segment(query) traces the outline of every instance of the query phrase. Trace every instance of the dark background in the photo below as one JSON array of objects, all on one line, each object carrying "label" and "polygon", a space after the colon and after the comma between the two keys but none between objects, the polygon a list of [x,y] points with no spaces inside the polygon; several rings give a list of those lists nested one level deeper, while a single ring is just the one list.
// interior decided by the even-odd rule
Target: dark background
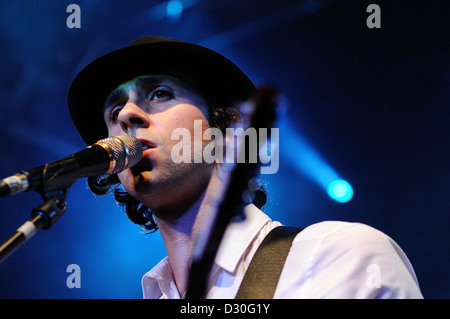
[{"label": "dark background", "polygon": [[[300,1],[184,0],[182,16],[168,16],[166,1],[31,1],[3,0],[0,4],[0,178],[72,154],[85,147],[72,125],[66,106],[66,96],[71,80],[90,61],[143,35],[164,35],[204,45],[222,53],[243,68],[256,83],[272,83],[284,96],[284,115],[280,116],[276,126],[280,128],[280,169],[276,174],[263,176],[271,196],[267,211],[272,218],[291,225],[307,225],[324,220],[340,220],[366,223],[388,234],[404,249],[415,269],[425,298],[450,298],[449,244],[450,178],[449,162],[450,84],[449,71],[450,41],[449,12],[445,1],[340,1],[308,0]],[[96,198],[87,190],[85,179],[80,179],[70,189],[66,214],[49,230],[41,231],[0,265],[0,298],[141,298],[140,278],[166,254],[159,234],[142,235],[138,226],[131,224],[110,197]],[[5,240],[30,217],[31,209],[42,202],[38,193],[25,193],[0,200],[0,241]],[[318,173],[314,161],[324,162],[354,187],[354,198],[343,204],[333,201],[317,179]],[[69,29],[66,25],[67,7],[72,2],[81,7],[81,29]],[[367,7],[372,2],[381,7],[381,29],[369,29],[366,25]],[[75,263],[81,268],[81,288],[68,289],[66,267]],[[297,139],[307,142],[296,147],[284,141]],[[304,154],[316,154],[308,161],[295,161]]]}]

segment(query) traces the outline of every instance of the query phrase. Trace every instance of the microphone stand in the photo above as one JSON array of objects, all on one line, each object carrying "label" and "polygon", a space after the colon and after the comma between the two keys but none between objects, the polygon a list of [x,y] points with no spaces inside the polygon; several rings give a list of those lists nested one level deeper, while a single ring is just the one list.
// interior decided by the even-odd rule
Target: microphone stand
[{"label": "microphone stand", "polygon": [[44,199],[44,203],[32,209],[31,219],[18,228],[14,234],[0,246],[0,263],[8,257],[13,252],[28,240],[40,229],[48,229],[63,215],[67,208],[66,199],[69,187],[66,188],[42,194]]}]

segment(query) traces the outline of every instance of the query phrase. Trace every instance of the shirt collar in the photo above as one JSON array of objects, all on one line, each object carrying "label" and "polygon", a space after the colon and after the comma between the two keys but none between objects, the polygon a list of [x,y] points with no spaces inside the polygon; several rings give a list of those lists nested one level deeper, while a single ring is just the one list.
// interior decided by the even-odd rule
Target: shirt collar
[{"label": "shirt collar", "polygon": [[231,273],[234,272],[244,253],[260,231],[271,219],[254,205],[250,204],[245,207],[245,219],[242,221],[234,221],[228,226],[225,232],[220,246],[215,259],[216,265]]},{"label": "shirt collar", "polygon": [[[271,219],[254,205],[251,204],[245,207],[245,219],[241,221],[233,221],[227,228],[225,232],[215,259],[215,265],[231,273],[234,272],[244,253],[260,231]],[[142,283],[144,298],[156,299],[162,297],[164,291],[168,292],[172,295],[179,295],[173,277],[173,273],[167,256],[142,277]]]},{"label": "shirt collar", "polygon": [[176,298],[179,294],[175,284],[173,273],[167,256],[155,266],[148,272],[143,276],[142,281],[143,294],[145,299],[158,299],[164,296],[166,298]]}]

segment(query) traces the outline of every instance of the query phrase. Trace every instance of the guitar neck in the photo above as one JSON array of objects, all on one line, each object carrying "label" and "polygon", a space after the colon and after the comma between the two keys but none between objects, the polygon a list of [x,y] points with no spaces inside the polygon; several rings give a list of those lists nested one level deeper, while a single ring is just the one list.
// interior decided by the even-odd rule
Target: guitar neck
[{"label": "guitar neck", "polygon": [[[244,208],[248,203],[243,200],[243,193],[248,190],[248,181],[258,175],[259,161],[254,162],[250,162],[235,163],[233,169],[229,170],[226,177],[225,187],[222,199],[216,208],[212,210],[213,217],[207,229],[201,232],[201,236],[196,241],[188,281],[188,287],[186,295],[186,299],[201,299],[206,298],[209,275],[225,231],[233,217],[243,214]],[[245,122],[248,123],[247,127],[251,127],[256,129],[263,128],[270,128],[275,120],[276,110],[276,95],[275,91],[269,88],[264,88],[257,91],[254,98],[245,104]],[[238,156],[244,156],[247,149],[244,142],[239,140]],[[245,135],[239,138],[245,138]]]}]

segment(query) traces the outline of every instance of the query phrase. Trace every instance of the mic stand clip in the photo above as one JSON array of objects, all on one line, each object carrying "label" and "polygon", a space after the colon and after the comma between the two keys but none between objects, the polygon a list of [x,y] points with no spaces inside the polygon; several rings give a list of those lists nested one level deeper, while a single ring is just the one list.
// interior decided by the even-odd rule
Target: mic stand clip
[{"label": "mic stand clip", "polygon": [[0,263],[10,255],[14,251],[34,235],[38,230],[43,229],[45,230],[50,228],[64,213],[67,207],[66,199],[69,187],[63,189],[41,194],[45,201],[44,203],[33,208],[31,215],[32,218],[17,229],[16,233],[12,236],[0,246]]}]

